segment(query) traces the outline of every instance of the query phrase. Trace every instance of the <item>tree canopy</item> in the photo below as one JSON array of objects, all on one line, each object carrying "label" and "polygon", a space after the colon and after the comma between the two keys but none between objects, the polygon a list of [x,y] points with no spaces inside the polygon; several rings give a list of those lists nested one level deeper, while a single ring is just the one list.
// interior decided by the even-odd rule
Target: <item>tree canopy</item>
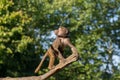
[{"label": "tree canopy", "polygon": [[[71,41],[76,47],[79,52],[79,55],[82,59],[76,62],[75,62],[57,73],[48,80],[115,80],[120,79],[120,23],[120,0],[1,0],[0,3],[0,77],[4,77],[11,76],[9,77],[28,76],[35,75],[34,71],[36,67],[39,63],[42,57],[54,39],[54,35],[53,30],[58,29],[60,25],[67,27],[70,31],[70,37]],[[41,71],[37,75],[43,74],[47,72],[48,58],[44,63]],[[70,50],[66,49],[63,55],[68,56],[72,54],[69,54]]]}]

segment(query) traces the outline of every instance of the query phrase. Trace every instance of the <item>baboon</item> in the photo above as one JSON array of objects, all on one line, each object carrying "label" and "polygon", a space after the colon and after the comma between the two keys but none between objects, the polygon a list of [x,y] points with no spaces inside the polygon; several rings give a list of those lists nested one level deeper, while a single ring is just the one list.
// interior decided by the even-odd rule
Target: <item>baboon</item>
[{"label": "baboon", "polygon": [[53,69],[55,67],[54,64],[55,58],[58,57],[59,59],[59,63],[64,62],[65,62],[65,59],[62,55],[63,51],[66,46],[69,46],[71,49],[72,51],[73,49],[77,52],[76,48],[72,45],[68,36],[69,32],[70,31],[66,28],[64,27],[60,27],[56,30],[54,30],[55,35],[57,36],[53,43],[47,51],[43,57],[40,63],[37,68],[36,67],[35,73],[37,73],[42,65],[42,64],[47,56],[49,56],[50,60],[49,62],[48,69]]}]

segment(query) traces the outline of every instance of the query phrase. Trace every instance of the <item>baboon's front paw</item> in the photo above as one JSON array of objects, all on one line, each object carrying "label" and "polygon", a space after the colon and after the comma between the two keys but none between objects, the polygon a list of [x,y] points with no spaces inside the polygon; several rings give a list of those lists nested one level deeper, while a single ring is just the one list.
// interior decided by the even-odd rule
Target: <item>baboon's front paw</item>
[{"label": "baboon's front paw", "polygon": [[62,59],[61,61],[60,59],[60,63],[65,63],[66,61],[66,59]]}]

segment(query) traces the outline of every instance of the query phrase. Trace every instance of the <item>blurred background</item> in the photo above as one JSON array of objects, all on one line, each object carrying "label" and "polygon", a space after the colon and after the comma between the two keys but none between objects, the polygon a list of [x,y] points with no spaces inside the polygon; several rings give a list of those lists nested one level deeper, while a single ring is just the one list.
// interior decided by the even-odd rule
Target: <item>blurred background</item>
[{"label": "blurred background", "polygon": [[[54,75],[47,80],[120,80],[120,0],[0,0],[0,77],[18,77],[27,76],[40,75],[45,73],[49,70],[47,68],[49,59],[46,59],[41,69],[38,74],[34,74],[35,69],[41,60],[42,57],[48,48],[55,38],[53,31],[61,26],[64,26],[70,30],[70,39],[77,49],[82,60],[79,60],[71,64]],[[62,55],[67,56],[71,55],[69,48],[68,47]]]}]

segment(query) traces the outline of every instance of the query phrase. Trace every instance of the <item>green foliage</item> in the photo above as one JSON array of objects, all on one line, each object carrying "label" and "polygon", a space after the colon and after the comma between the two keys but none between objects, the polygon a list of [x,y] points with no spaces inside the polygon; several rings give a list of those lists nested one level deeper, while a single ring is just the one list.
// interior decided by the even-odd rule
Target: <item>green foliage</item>
[{"label": "green foliage", "polygon": [[[67,27],[70,31],[70,38],[72,43],[76,46],[80,56],[82,59],[81,61],[73,63],[61,71],[50,78],[49,80],[114,80],[119,79],[120,71],[119,67],[120,65],[116,64],[115,56],[119,57],[120,53],[119,54],[120,44],[120,36],[119,38],[120,32],[120,20],[119,22],[120,14],[120,1],[118,0],[62,0],[8,0],[1,0],[0,3],[0,72],[2,72],[1,76],[19,76],[34,75],[33,71],[40,61],[39,58],[40,57],[45,53],[46,49],[53,40],[50,35],[51,31],[57,28],[61,25]],[[67,54],[71,51],[67,50],[66,50],[64,54],[66,55],[70,55],[71,54]],[[47,71],[46,69],[41,71],[40,70],[39,74],[44,73]],[[43,68],[47,66],[48,60],[46,60],[44,66],[43,64]]]},{"label": "green foliage", "polygon": [[[0,76],[19,76],[25,74],[20,72],[24,69],[26,69],[27,72],[27,66],[29,69],[30,63],[29,65],[25,63],[27,63],[33,61],[32,58],[34,55],[35,57],[34,50],[34,41],[32,37],[27,33],[29,32],[27,27],[29,27],[29,22],[30,24],[31,19],[24,11],[20,10],[18,10],[14,9],[14,2],[6,0],[1,0],[0,5],[0,67],[0,72],[1,72]],[[28,50],[31,49],[33,50]],[[22,65],[25,64],[24,66]]]}]

